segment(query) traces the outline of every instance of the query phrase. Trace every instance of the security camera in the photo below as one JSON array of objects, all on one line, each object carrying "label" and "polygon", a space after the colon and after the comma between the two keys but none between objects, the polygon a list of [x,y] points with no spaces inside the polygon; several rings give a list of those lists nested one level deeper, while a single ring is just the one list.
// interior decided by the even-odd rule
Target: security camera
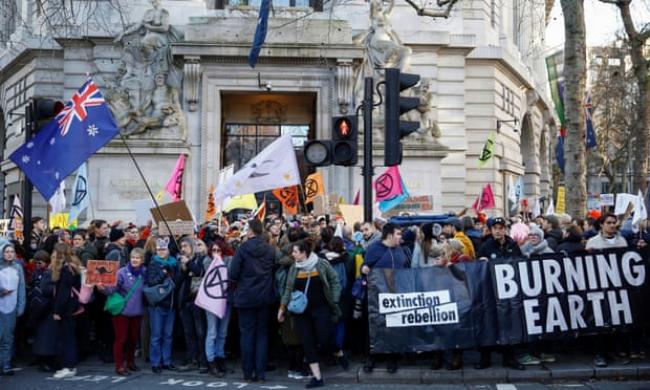
[{"label": "security camera", "polygon": [[265,88],[267,91],[271,91],[273,88],[272,83],[271,85],[271,81],[267,81],[266,86],[265,84]]}]

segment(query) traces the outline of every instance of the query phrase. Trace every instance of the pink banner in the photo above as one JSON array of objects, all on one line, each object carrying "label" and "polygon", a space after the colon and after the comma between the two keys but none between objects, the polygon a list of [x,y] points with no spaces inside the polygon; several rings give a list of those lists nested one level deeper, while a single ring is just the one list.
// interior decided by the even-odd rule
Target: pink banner
[{"label": "pink banner", "polygon": [[178,159],[176,163],[175,167],[171,176],[165,187],[166,192],[169,193],[174,201],[179,201],[182,197],[182,183],[186,157],[184,154],[181,154]]},{"label": "pink banner", "polygon": [[472,206],[475,212],[477,213],[483,210],[490,209],[495,207],[495,201],[492,189],[490,184],[486,184],[482,190],[480,195],[475,201]]},{"label": "pink banner", "polygon": [[402,194],[403,190],[402,189],[400,173],[399,174],[398,166],[391,166],[381,175],[374,181],[375,193],[375,201],[378,202],[388,200]]},{"label": "pink banner", "polygon": [[227,304],[228,272],[225,264],[221,258],[216,258],[211,263],[202,281],[194,303],[198,306],[221,318],[226,314]]}]

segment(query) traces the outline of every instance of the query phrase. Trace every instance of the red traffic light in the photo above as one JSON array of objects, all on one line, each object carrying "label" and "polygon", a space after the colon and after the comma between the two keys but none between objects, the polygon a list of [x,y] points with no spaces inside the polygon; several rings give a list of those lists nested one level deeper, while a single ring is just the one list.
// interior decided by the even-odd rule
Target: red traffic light
[{"label": "red traffic light", "polygon": [[338,119],[335,123],[335,130],[337,133],[338,139],[346,139],[352,137],[352,125],[350,121],[347,117],[343,117]]}]

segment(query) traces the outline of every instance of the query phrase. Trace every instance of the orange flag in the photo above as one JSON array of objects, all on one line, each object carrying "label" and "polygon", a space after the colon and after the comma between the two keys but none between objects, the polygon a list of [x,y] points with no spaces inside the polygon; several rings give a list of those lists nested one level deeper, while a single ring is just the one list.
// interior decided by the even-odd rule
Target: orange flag
[{"label": "orange flag", "polygon": [[214,185],[211,185],[208,195],[207,206],[205,216],[205,221],[209,221],[213,219],[216,214],[216,208],[214,195],[215,189]]},{"label": "orange flag", "polygon": [[253,216],[257,218],[261,221],[263,222],[265,218],[266,212],[266,206],[265,195],[264,198],[262,202],[258,208],[253,214]]},{"label": "orange flag", "polygon": [[313,202],[314,198],[319,195],[325,195],[323,181],[322,172],[317,172],[308,176],[305,181],[303,186],[305,194],[304,195],[306,204]]},{"label": "orange flag", "polygon": [[298,214],[298,202],[299,204],[298,190],[297,186],[290,186],[292,187],[287,187],[275,189],[272,192],[275,197],[282,203],[287,213],[294,215]]}]

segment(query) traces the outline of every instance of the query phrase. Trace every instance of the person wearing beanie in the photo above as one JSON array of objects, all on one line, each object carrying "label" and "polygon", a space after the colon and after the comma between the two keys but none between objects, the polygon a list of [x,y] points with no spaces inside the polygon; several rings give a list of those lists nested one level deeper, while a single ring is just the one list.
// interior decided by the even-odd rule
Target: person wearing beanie
[{"label": "person wearing beanie", "polygon": [[563,233],[560,227],[560,221],[557,215],[551,214],[547,214],[542,217],[541,227],[544,232],[544,238],[546,239],[549,246],[552,250],[555,250],[558,244],[562,241]]},{"label": "person wearing beanie", "polygon": [[126,236],[123,229],[115,228],[110,230],[109,238],[110,242],[106,246],[105,250],[106,256],[106,260],[119,261],[121,267],[127,266],[126,265],[129,257],[127,252],[126,243]]},{"label": "person wearing beanie", "polygon": [[554,253],[554,251],[550,248],[546,239],[544,239],[544,233],[541,228],[534,224],[531,224],[529,227],[528,239],[521,247],[522,254],[528,257],[532,255],[540,255],[548,253]]},{"label": "person wearing beanie", "polygon": [[14,348],[14,334],[17,317],[21,316],[24,312],[26,301],[26,296],[25,281],[23,269],[16,261],[16,252],[14,246],[10,244],[6,244],[2,249],[2,259],[0,259],[0,375],[13,375],[14,371],[12,370],[11,361]]}]

